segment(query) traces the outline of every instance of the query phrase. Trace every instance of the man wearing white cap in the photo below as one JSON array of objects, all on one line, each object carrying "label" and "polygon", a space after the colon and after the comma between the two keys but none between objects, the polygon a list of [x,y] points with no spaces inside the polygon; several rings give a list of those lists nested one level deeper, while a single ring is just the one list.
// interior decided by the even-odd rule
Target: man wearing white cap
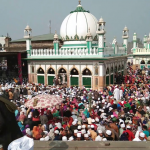
[{"label": "man wearing white cap", "polygon": [[113,139],[111,130],[106,130],[105,134],[105,138],[109,141],[113,141]]},{"label": "man wearing white cap", "polygon": [[103,134],[101,130],[98,130],[98,135],[95,140],[96,141],[102,141],[103,137]]},{"label": "man wearing white cap", "polygon": [[116,85],[115,88],[115,89],[113,93],[114,94],[114,98],[118,101],[120,98],[120,91]]},{"label": "man wearing white cap", "polygon": [[97,134],[94,130],[94,125],[91,125],[91,130],[89,131],[91,135],[92,140],[95,141],[95,139],[97,136]]},{"label": "man wearing white cap", "polygon": [[121,137],[121,136],[125,130],[125,124],[122,123],[120,126],[119,133],[119,137]]},{"label": "man wearing white cap", "polygon": [[134,138],[133,141],[146,141],[145,136],[145,135],[142,131],[140,134],[139,132],[139,137]]}]

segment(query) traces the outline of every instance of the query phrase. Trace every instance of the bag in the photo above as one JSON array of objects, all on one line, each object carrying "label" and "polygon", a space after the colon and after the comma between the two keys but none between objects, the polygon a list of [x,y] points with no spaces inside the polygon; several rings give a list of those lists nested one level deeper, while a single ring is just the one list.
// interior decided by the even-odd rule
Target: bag
[{"label": "bag", "polygon": [[20,138],[16,140],[15,140],[9,144],[8,149],[9,150],[33,150],[34,144],[34,140],[26,136],[25,136],[21,138]]}]

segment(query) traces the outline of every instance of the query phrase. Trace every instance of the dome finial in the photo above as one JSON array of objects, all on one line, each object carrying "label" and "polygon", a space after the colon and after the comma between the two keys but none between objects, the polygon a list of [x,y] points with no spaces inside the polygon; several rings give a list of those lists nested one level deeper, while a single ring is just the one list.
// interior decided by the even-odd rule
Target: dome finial
[{"label": "dome finial", "polygon": [[79,5],[81,5],[81,0],[79,0]]}]

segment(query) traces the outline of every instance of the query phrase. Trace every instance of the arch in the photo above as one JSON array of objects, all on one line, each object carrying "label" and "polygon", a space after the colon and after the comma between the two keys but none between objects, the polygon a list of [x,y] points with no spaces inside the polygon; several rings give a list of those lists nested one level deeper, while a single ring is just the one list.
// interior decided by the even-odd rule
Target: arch
[{"label": "arch", "polygon": [[58,74],[63,73],[67,73],[66,69],[65,69],[62,67],[61,67],[58,72]]},{"label": "arch", "polygon": [[44,69],[41,67],[39,67],[38,71],[37,69],[37,74],[44,74]]},{"label": "arch", "polygon": [[148,60],[147,64],[150,64],[150,60]]},{"label": "arch", "polygon": [[72,68],[70,72],[70,75],[79,75],[79,73],[77,69],[76,68]]},{"label": "arch", "polygon": [[47,74],[55,74],[55,70],[51,67],[50,66],[47,70]]},{"label": "arch", "polygon": [[91,69],[86,68],[82,71],[82,75],[90,75],[91,77],[92,73],[90,70]]},{"label": "arch", "polygon": [[121,66],[119,64],[118,71],[122,70],[121,69]]},{"label": "arch", "polygon": [[115,72],[117,72],[117,66],[115,66]]},{"label": "arch", "polygon": [[142,59],[141,64],[145,64],[145,61],[143,60]]},{"label": "arch", "polygon": [[111,68],[111,72],[112,74],[114,70],[112,66]]},{"label": "arch", "polygon": [[106,74],[109,74],[109,68],[106,69]]}]

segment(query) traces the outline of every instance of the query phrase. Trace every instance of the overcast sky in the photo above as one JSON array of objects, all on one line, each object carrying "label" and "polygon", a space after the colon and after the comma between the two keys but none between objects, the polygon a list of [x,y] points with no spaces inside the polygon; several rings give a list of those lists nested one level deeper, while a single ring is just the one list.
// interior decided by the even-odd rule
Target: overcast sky
[{"label": "overcast sky", "polygon": [[[13,40],[18,39],[23,37],[24,32],[23,32],[26,25],[29,24],[33,31],[33,36],[36,35],[46,34],[49,33],[49,20],[53,21],[52,22],[52,32],[54,33],[56,29],[59,34],[60,27],[62,22],[65,18],[71,11],[75,10],[78,4],[78,0],[0,0],[0,36],[9,33],[9,34]],[[106,32],[107,30],[106,38],[107,42],[112,42],[113,38],[116,37],[118,42],[122,44],[122,31],[125,25],[130,29],[129,34],[130,38],[129,41],[132,40],[133,33],[136,32],[138,37],[142,38],[146,34],[148,35],[150,31],[150,0],[82,0],[81,3],[85,10],[89,10],[98,20],[102,16],[106,23]]]}]

